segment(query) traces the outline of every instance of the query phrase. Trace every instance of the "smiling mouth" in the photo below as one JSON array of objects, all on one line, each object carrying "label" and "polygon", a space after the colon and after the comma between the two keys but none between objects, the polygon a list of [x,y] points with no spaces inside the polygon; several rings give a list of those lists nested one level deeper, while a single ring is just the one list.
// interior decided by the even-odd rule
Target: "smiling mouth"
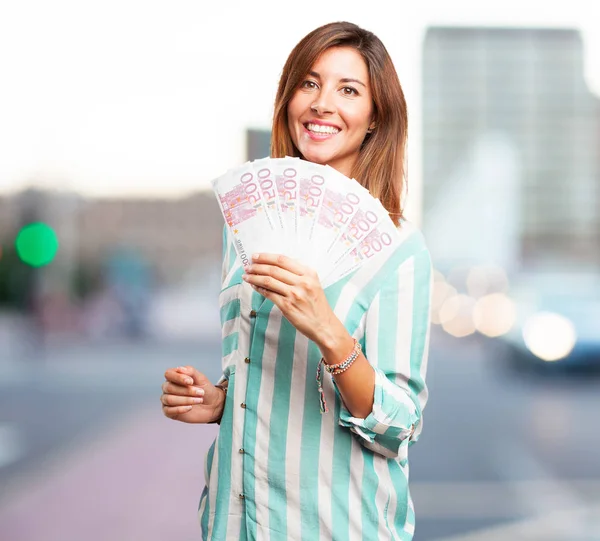
[{"label": "smiling mouth", "polygon": [[303,125],[310,132],[319,135],[334,135],[340,132],[341,130],[333,126],[323,125],[311,123],[310,122]]}]

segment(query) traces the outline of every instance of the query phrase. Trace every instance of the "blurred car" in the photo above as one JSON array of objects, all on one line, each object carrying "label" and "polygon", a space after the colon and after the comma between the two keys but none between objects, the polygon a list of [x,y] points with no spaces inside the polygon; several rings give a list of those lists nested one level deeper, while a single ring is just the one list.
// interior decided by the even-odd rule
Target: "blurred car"
[{"label": "blurred car", "polygon": [[510,296],[516,304],[516,322],[510,331],[499,339],[503,344],[508,361],[516,368],[545,371],[600,370],[600,274],[591,272],[547,272],[520,276],[519,280],[511,284]]}]

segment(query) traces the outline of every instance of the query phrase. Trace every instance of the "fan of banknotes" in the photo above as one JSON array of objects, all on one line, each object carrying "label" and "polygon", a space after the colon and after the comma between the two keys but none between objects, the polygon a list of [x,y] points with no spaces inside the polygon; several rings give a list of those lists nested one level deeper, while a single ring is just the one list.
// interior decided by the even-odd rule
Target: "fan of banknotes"
[{"label": "fan of banknotes", "polygon": [[321,283],[325,287],[339,280],[370,260],[397,246],[400,241],[400,234],[382,204],[355,180],[348,178],[329,166],[316,164],[297,158],[265,158],[245,163],[212,181],[212,185],[239,258],[244,266],[251,263],[252,254],[263,252],[286,254],[317,270]]}]

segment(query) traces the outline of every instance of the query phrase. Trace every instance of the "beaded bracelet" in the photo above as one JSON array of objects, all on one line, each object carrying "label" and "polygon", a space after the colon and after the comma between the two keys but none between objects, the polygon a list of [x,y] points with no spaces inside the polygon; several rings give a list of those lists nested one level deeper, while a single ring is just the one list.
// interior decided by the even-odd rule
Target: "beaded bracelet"
[{"label": "beaded bracelet", "polygon": [[326,364],[324,358],[320,359],[317,369],[316,379],[320,398],[320,410],[321,414],[325,413],[329,411],[326,402],[323,387],[323,372],[322,370],[323,364],[328,372],[333,375],[337,375],[346,371],[354,362],[360,353],[361,351],[361,345],[355,338],[352,351],[346,359],[340,363],[332,365]]}]

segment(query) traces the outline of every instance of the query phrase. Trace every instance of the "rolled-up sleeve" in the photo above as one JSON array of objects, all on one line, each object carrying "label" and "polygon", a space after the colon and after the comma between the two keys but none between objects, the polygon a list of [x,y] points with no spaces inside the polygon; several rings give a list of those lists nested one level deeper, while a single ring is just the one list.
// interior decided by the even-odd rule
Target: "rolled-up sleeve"
[{"label": "rolled-up sleeve", "polygon": [[425,247],[404,261],[382,287],[374,298],[366,314],[364,332],[364,349],[366,357],[375,370],[374,404],[371,413],[364,419],[353,417],[341,402],[339,424],[348,428],[357,435],[364,446],[387,457],[400,459],[405,458],[408,445],[418,440],[422,427],[422,414],[429,395],[425,381],[429,343],[430,313],[432,282],[432,266],[429,252]]}]

